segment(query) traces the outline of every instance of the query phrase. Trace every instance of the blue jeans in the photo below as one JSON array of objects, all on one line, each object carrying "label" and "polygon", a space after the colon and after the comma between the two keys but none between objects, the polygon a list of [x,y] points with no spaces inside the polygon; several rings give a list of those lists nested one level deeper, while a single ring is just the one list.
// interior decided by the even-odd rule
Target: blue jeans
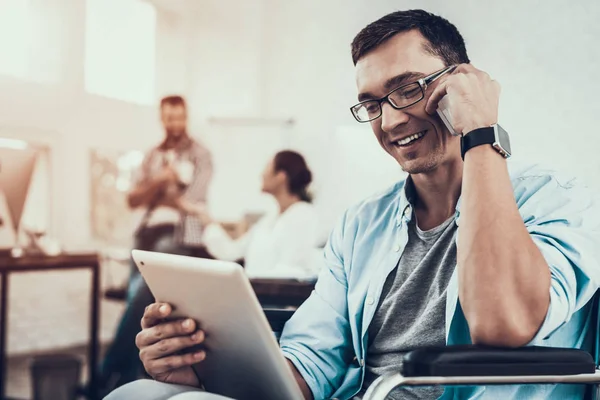
[{"label": "blue jeans", "polygon": [[[113,341],[108,349],[100,368],[99,379],[99,390],[110,390],[138,379],[144,372],[135,343],[136,334],[141,330],[140,322],[146,307],[155,300],[132,260],[132,268],[127,296],[127,305],[118,327]],[[164,236],[158,240],[152,250],[158,252],[182,255],[191,255],[191,249],[179,245],[174,241],[172,236]]]}]

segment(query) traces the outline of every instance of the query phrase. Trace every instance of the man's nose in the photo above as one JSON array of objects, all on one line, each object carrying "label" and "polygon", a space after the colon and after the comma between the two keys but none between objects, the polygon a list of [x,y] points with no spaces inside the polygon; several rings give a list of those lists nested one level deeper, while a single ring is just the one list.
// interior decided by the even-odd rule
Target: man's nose
[{"label": "man's nose", "polygon": [[396,109],[386,102],[383,102],[382,106],[381,125],[382,130],[389,133],[394,131],[399,125],[406,124],[410,118],[408,114],[401,110]]}]

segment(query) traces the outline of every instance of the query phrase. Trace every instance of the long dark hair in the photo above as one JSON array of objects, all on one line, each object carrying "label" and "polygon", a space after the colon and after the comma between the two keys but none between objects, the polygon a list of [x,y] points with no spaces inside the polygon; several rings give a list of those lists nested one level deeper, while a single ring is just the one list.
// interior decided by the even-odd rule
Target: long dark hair
[{"label": "long dark hair", "polygon": [[287,175],[288,181],[288,190],[299,197],[301,201],[311,202],[312,198],[307,189],[312,180],[312,174],[306,163],[304,157],[295,151],[285,150],[277,153],[274,158],[274,168],[275,172],[283,171]]}]

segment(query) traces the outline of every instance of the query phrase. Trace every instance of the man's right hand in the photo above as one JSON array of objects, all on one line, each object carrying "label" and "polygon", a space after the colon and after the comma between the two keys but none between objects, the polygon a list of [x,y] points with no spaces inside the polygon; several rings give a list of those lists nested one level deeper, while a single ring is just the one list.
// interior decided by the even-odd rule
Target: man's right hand
[{"label": "man's right hand", "polygon": [[128,195],[128,203],[131,208],[136,208],[142,206],[148,206],[155,202],[158,195],[164,194],[165,190],[170,186],[172,186],[180,180],[175,170],[171,167],[166,167],[161,170],[161,172],[154,176],[149,180],[137,185]]},{"label": "man's right hand", "polygon": [[140,358],[148,374],[158,381],[169,383],[199,387],[200,383],[192,367],[193,365],[205,360],[206,352],[201,350],[184,354],[180,353],[191,347],[203,343],[205,336],[204,332],[198,329],[195,321],[188,319],[165,321],[172,313],[172,307],[164,303],[154,303],[147,307],[141,322],[143,330],[136,336],[136,344],[140,351]]},{"label": "man's right hand", "polygon": [[164,185],[172,184],[173,183],[177,183],[179,180],[178,174],[174,168],[167,166],[156,176],[155,180],[161,184]]}]

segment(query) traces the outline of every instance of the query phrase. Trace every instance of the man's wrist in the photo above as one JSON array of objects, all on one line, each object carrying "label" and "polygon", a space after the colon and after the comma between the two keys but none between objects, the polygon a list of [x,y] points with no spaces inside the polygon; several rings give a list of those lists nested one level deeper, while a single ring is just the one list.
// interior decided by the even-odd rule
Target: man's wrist
[{"label": "man's wrist", "polygon": [[165,187],[167,185],[168,181],[164,176],[158,175],[160,176],[156,176],[152,181],[152,185],[157,189],[161,189]]},{"label": "man's wrist", "polygon": [[465,162],[468,158],[475,159],[491,158],[501,160],[506,160],[502,157],[499,157],[498,152],[490,145],[484,145],[478,146],[472,148],[467,152],[465,154]]},{"label": "man's wrist", "polygon": [[472,123],[474,124],[467,125],[463,131],[463,136],[465,136],[474,131],[478,129],[483,128],[489,127],[494,125],[495,123],[486,124],[482,123]]}]

